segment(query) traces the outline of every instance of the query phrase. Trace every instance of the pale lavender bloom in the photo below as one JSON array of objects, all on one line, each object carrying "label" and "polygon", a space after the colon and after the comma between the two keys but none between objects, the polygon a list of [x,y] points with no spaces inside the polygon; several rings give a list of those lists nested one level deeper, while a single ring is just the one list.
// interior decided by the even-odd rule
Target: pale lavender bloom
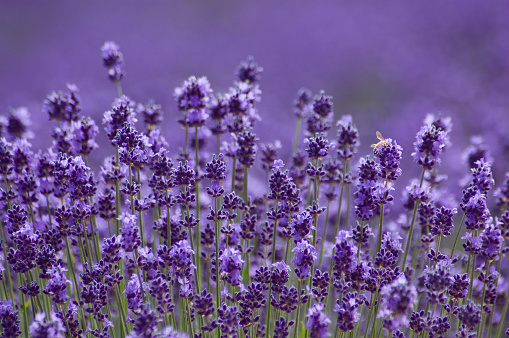
[{"label": "pale lavender bloom", "polygon": [[220,272],[225,280],[231,284],[235,286],[239,285],[242,279],[240,274],[244,261],[239,250],[230,247],[225,249],[219,258],[219,268]]},{"label": "pale lavender bloom", "polygon": [[291,252],[295,252],[293,260],[291,261],[297,268],[294,270],[298,277],[298,278],[303,279],[311,276],[310,268],[314,261],[318,256],[316,252],[314,247],[306,239],[302,239]]},{"label": "pale lavender bloom", "polygon": [[65,337],[63,333],[61,333],[65,331],[65,326],[60,318],[53,312],[51,314],[51,320],[48,322],[46,322],[45,313],[42,312],[35,315],[35,319],[30,326],[29,330],[31,337],[42,337],[63,338]]},{"label": "pale lavender bloom", "polygon": [[306,315],[308,319],[304,327],[310,332],[310,338],[324,338],[330,335],[327,331],[327,328],[331,321],[324,312],[325,308],[325,305],[320,303],[316,303],[309,309]]},{"label": "pale lavender bloom", "polygon": [[383,287],[381,291],[381,310],[379,313],[379,317],[383,318],[384,322],[383,323],[384,328],[394,331],[398,330],[403,326],[408,326],[409,323],[407,315],[408,310],[412,308],[417,300],[417,292],[415,286],[410,284],[402,273],[395,281],[390,284]]}]

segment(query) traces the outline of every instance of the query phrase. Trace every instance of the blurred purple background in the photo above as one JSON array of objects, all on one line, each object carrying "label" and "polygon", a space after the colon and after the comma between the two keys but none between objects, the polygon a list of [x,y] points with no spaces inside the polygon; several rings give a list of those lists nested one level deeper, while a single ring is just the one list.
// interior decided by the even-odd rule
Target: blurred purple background
[{"label": "blurred purple background", "polygon": [[[0,106],[5,115],[10,107],[27,106],[32,115],[37,148],[50,146],[50,129],[54,124],[41,114],[42,101],[53,90],[65,90],[66,82],[75,83],[80,89],[84,114],[92,116],[100,126],[103,112],[109,108],[117,93],[115,86],[109,81],[100,56],[100,47],[105,41],[112,40],[119,44],[125,59],[124,93],[139,103],[153,98],[165,110],[166,136],[175,151],[181,145],[183,134],[176,126],[177,111],[172,92],[190,75],[207,76],[216,92],[226,92],[234,79],[234,69],[250,54],[264,69],[261,82],[262,100],[257,106],[263,119],[255,130],[263,141],[282,140],[285,155],[291,150],[295,123],[292,102],[299,88],[306,87],[317,93],[321,89],[334,97],[336,119],[343,114],[351,114],[361,133],[361,156],[370,153],[369,145],[376,142],[375,131],[380,130],[384,136],[394,138],[404,147],[405,169],[409,166],[414,139],[427,112],[453,116],[453,147],[447,151],[441,171],[458,177],[469,171],[459,161],[471,135],[482,134],[488,142],[495,161],[494,168],[498,182],[508,168],[509,136],[509,8],[506,3],[475,1],[432,1],[424,2],[396,1],[365,4],[334,1],[255,1],[160,1],[138,2],[131,1],[93,2],[44,1],[27,4],[3,1],[0,5]],[[97,152],[90,158],[97,163],[105,153]],[[101,141],[107,142],[101,127]],[[108,143],[106,153],[113,152]]]}]

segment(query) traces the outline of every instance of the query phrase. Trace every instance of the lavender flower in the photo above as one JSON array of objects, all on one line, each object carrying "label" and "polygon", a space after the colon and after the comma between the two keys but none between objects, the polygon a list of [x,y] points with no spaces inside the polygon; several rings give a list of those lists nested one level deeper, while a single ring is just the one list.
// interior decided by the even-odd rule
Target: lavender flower
[{"label": "lavender flower", "polygon": [[291,251],[295,253],[293,258],[291,262],[296,266],[295,273],[299,279],[304,279],[311,276],[310,268],[314,261],[318,256],[315,251],[315,249],[307,240],[303,239],[296,246],[296,247]]},{"label": "lavender flower", "polygon": [[20,322],[18,319],[18,312],[15,311],[12,304],[12,300],[3,300],[0,306],[0,317],[1,321],[0,325],[3,330],[2,334],[0,337],[4,338],[11,337],[17,337],[21,334],[20,327]]},{"label": "lavender flower", "polygon": [[331,321],[324,312],[325,304],[317,303],[310,307],[306,315],[308,319],[304,327],[310,332],[310,338],[317,338],[328,337],[329,333],[327,332],[327,328]]},{"label": "lavender flower", "polygon": [[[208,81],[206,77],[202,77],[198,78],[191,76],[183,83],[182,87],[175,88],[174,95],[178,105],[178,109],[184,111],[196,111],[205,109],[209,101],[212,90]],[[184,121],[187,122],[196,122],[194,121]]]},{"label": "lavender flower", "polygon": [[109,41],[104,43],[104,44],[101,48],[102,57],[104,65],[108,70],[108,75],[111,81],[116,82],[120,81],[124,77],[123,64],[124,61],[123,54],[120,52],[119,47],[115,42]]},{"label": "lavender flower", "polygon": [[54,314],[51,315],[51,321],[47,322],[44,313],[38,313],[35,315],[35,319],[30,326],[30,336],[37,338],[47,338],[51,337],[58,338],[62,338],[66,337],[62,333],[65,327],[61,319]]},{"label": "lavender flower", "polygon": [[382,288],[381,294],[382,296],[382,301],[381,310],[378,315],[384,319],[384,327],[392,331],[398,330],[403,326],[409,326],[409,321],[407,315],[407,311],[412,308],[417,299],[417,293],[415,287],[409,284],[404,275],[400,275],[394,282]]},{"label": "lavender flower", "polygon": [[77,120],[81,111],[81,101],[79,95],[79,91],[76,85],[72,84],[67,84],[68,92],[57,91],[59,92],[54,91],[43,101],[43,113],[49,114],[49,120],[64,121],[70,122]]},{"label": "lavender flower", "polygon": [[122,225],[120,231],[122,235],[121,239],[122,247],[126,252],[131,252],[137,249],[141,244],[141,238],[139,234],[139,229],[137,223],[137,219],[136,215],[133,215],[127,212],[125,212],[120,215],[118,219]]},{"label": "lavender flower", "polygon": [[388,138],[380,142],[383,144],[380,146],[374,146],[374,153],[379,161],[380,165],[379,174],[381,178],[391,181],[395,180],[400,176],[402,171],[400,167],[400,161],[402,157],[402,147],[397,144],[394,140]]},{"label": "lavender flower", "polygon": [[347,160],[351,158],[357,153],[357,149],[360,143],[359,138],[358,131],[352,121],[352,117],[349,115],[343,115],[342,118],[335,125],[339,127],[338,130],[338,136],[337,140],[338,146],[337,152],[339,157],[344,160]]},{"label": "lavender flower", "polygon": [[248,55],[246,61],[241,62],[236,71],[236,74],[241,82],[254,83],[260,80],[260,75],[263,71],[263,68],[258,66],[258,64],[254,61],[254,57]]},{"label": "lavender flower", "polygon": [[441,162],[439,156],[445,147],[448,141],[446,132],[437,128],[434,124],[429,124],[422,127],[416,137],[417,141],[413,144],[415,150],[412,154],[414,161],[425,169],[430,170],[437,164]]},{"label": "lavender flower", "polygon": [[226,281],[234,286],[238,286],[241,282],[242,278],[240,273],[244,262],[239,251],[233,248],[227,248],[222,253],[219,258],[219,269],[223,277]]}]

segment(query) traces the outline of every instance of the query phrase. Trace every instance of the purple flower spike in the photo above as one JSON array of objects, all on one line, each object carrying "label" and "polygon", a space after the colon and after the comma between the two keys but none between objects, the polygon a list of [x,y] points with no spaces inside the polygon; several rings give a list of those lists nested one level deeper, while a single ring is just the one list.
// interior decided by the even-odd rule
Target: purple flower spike
[{"label": "purple flower spike", "polygon": [[320,303],[316,303],[309,309],[306,315],[308,319],[304,327],[310,332],[310,338],[324,338],[330,335],[327,331],[327,328],[331,321],[324,312],[325,308],[325,305]]},{"label": "purple flower spike", "polygon": [[291,262],[297,267],[294,271],[299,279],[304,279],[311,276],[310,270],[314,260],[319,256],[316,253],[315,249],[307,240],[303,239],[296,246],[296,247],[291,251],[295,253],[293,258]]},{"label": "purple flower spike", "polygon": [[404,275],[402,274],[392,283],[382,288],[381,295],[382,293],[382,301],[381,311],[378,315],[384,319],[383,324],[384,328],[394,331],[398,330],[403,326],[408,326],[409,322],[406,314],[408,309],[411,309],[414,305],[417,299],[417,292],[414,286],[409,284]]},{"label": "purple flower spike", "polygon": [[224,279],[228,282],[234,286],[238,286],[241,282],[242,278],[240,274],[244,261],[239,250],[230,247],[225,249],[219,258],[220,263],[219,265],[219,269]]},{"label": "purple flower spike", "polygon": [[412,154],[415,162],[430,171],[436,164],[440,164],[440,160],[439,156],[448,143],[447,133],[440,129],[439,129],[433,125],[424,125],[416,136],[417,140],[414,144],[414,151]]},{"label": "purple flower spike", "polygon": [[212,91],[210,84],[206,77],[195,78],[195,76],[191,76],[183,83],[182,87],[177,87],[174,91],[174,95],[178,105],[178,109],[183,111],[198,110],[204,109],[209,102]]},{"label": "purple flower spike", "polygon": [[119,46],[115,42],[109,41],[104,43],[104,44],[101,48],[102,57],[104,65],[108,70],[108,74],[111,81],[116,82],[120,81],[124,77],[124,73],[122,68],[124,59],[122,54],[119,49]]}]

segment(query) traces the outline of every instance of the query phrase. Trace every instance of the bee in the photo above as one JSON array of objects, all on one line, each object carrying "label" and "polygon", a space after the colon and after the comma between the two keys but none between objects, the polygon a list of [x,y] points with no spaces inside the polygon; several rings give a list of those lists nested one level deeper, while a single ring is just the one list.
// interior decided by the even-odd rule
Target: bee
[{"label": "bee", "polygon": [[382,135],[381,132],[377,131],[376,134],[377,140],[381,141],[376,144],[372,144],[371,147],[375,149],[377,149],[381,146],[387,147],[386,146],[388,145],[385,139]]}]

